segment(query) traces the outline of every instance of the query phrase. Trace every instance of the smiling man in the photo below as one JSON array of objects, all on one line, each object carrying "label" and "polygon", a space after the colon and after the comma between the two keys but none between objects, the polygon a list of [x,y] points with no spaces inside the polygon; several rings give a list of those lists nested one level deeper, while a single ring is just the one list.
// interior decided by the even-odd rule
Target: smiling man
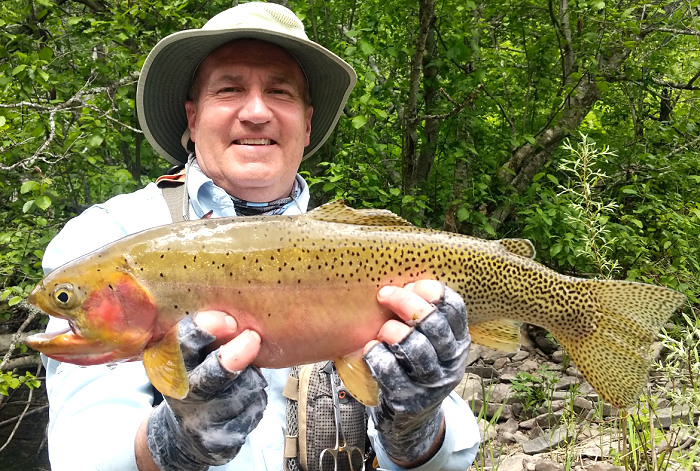
[{"label": "smiling man", "polygon": [[[356,79],[352,68],[334,54],[309,40],[299,19],[289,10],[276,4],[248,3],[226,10],[208,21],[203,28],[183,31],[162,39],[148,56],[139,79],[136,104],[142,129],[152,147],[171,163],[184,164],[184,172],[167,183],[179,185],[175,202],[156,184],[94,206],[69,222],[47,248],[43,264],[46,272],[128,234],[181,219],[272,214],[297,214],[306,211],[309,200],[308,185],[297,172],[300,162],[318,149],[332,132]],[[190,390],[184,399],[165,398],[159,403],[140,361],[108,366],[80,367],[45,358],[50,409],[49,450],[52,470],[283,470],[287,423],[284,390],[290,370],[251,367],[263,340],[257,332],[237,329],[236,319],[224,312],[203,311],[187,318],[178,325],[179,345],[188,371]],[[364,359],[380,387],[380,405],[368,408],[368,435],[382,469],[466,469],[474,459],[479,443],[479,432],[469,407],[451,391],[461,381],[470,342],[464,303],[454,292],[434,281],[422,281],[403,287],[384,286],[377,294],[377,301],[396,314],[364,348]],[[46,331],[54,332],[69,328],[65,320],[52,318]]]}]

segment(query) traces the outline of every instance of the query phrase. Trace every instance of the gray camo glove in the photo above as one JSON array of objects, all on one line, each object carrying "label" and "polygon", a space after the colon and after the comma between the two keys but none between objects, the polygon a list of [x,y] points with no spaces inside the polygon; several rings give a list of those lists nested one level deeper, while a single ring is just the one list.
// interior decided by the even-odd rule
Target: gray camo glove
[{"label": "gray camo glove", "polygon": [[219,362],[218,349],[210,353],[202,360],[202,350],[215,340],[214,336],[196,326],[191,316],[178,323],[178,335],[191,386],[186,397],[181,400],[168,397],[154,410],[148,422],[147,433],[148,446],[155,462],[162,471],[191,471],[206,470],[209,466],[226,464],[235,457],[249,434],[259,423],[267,403],[267,396],[264,389],[267,384],[257,367],[248,367],[241,371],[227,371]]},{"label": "gray camo glove", "polygon": [[380,386],[380,405],[369,410],[379,434],[379,440],[392,460],[402,463],[414,462],[426,454],[440,433],[443,417],[441,403],[459,383],[464,374],[470,342],[465,304],[461,297],[446,286],[442,298],[434,303],[435,310],[416,324],[412,332],[401,342],[389,345],[381,343],[373,347],[364,357]]}]

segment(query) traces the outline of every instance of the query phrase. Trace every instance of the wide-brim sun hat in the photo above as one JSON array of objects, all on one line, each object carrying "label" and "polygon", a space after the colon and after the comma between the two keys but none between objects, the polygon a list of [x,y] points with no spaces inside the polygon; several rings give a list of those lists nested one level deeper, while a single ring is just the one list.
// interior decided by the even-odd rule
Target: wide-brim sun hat
[{"label": "wide-brim sun hat", "polygon": [[189,137],[185,107],[191,81],[197,69],[206,56],[224,44],[237,39],[258,39],[277,45],[287,50],[299,63],[307,79],[313,108],[309,145],[304,150],[303,159],[307,158],[320,148],[333,131],[356,80],[355,70],[334,53],[308,39],[302,23],[293,12],[283,6],[271,3],[252,2],[239,5],[224,11],[211,18],[202,28],[182,31],[165,37],[155,46],[146,59],[139,78],[136,97],[136,105],[139,122],[148,141],[161,156],[174,164],[186,163],[189,154],[184,145]]}]

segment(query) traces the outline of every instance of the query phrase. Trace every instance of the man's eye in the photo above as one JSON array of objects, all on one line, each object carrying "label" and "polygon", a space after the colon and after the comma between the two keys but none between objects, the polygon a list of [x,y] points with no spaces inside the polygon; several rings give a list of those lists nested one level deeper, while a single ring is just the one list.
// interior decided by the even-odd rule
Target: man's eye
[{"label": "man's eye", "polygon": [[219,90],[219,93],[234,93],[240,90],[238,87],[224,87]]}]

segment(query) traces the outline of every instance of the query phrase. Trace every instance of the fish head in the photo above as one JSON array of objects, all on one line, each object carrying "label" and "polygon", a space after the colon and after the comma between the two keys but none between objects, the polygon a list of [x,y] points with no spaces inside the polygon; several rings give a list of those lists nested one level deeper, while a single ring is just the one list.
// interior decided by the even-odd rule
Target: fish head
[{"label": "fish head", "polygon": [[26,341],[27,345],[54,359],[80,365],[90,365],[139,359],[144,349],[158,332],[157,325],[158,309],[148,290],[133,276],[132,265],[127,258],[107,259],[98,255],[88,255],[61,267],[47,275],[33,290],[27,301],[52,316],[67,320],[70,327],[61,332],[37,334],[29,337]]}]

